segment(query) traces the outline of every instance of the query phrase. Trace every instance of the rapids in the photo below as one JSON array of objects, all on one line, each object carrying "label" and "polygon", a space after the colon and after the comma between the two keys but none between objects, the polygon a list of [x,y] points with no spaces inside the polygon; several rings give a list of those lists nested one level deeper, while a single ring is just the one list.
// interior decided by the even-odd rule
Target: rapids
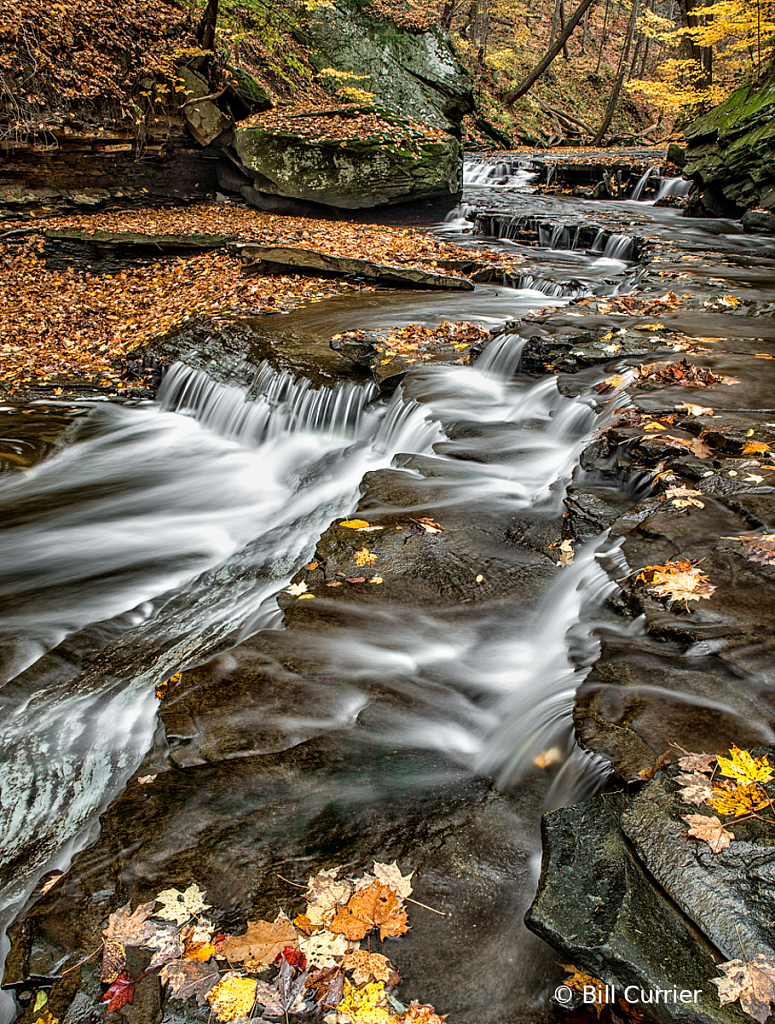
[{"label": "rapids", "polygon": [[[398,465],[421,487],[433,487],[434,507],[513,518],[524,512],[558,515],[583,449],[605,417],[593,385],[605,374],[589,374],[573,399],[559,392],[555,376],[536,381],[519,374],[523,338],[506,332],[472,365],[428,365],[412,370],[390,400],[352,381],[318,389],[266,364],[242,369],[239,383],[223,384],[181,363],[169,369],[155,402],[133,405],[85,403],[53,453],[25,472],[0,475],[0,706],[0,807],[0,920],[6,928],[22,911],[45,871],[66,868],[74,853],[96,839],[98,817],[127,784],[154,742],[158,721],[154,685],[215,655],[240,661],[239,643],[262,631],[284,629],[277,599],[331,521],[354,512],[365,473]],[[291,745],[323,733],[349,734],[376,748],[438,751],[467,776],[491,778],[502,793],[514,793],[534,772],[535,759],[551,750],[558,766],[536,799],[545,809],[583,798],[605,784],[606,768],[575,746],[570,715],[575,689],[598,654],[598,628],[628,634],[604,606],[622,566],[617,548],[603,535],[581,549],[534,606],[503,600],[484,601],[465,609],[353,608],[351,623],[316,640],[316,655],[332,674],[323,677],[325,713],[291,703],[271,710],[272,727]],[[392,293],[329,301],[261,327],[271,339],[286,331],[328,338],[337,331],[467,319],[491,327],[578,296],[627,294],[642,284],[636,234],[647,233],[677,248],[665,267],[689,253],[704,256],[694,287],[711,291],[717,278],[763,302],[768,298],[769,242],[745,236],[730,222],[685,222],[673,211],[639,202],[649,170],[630,201],[605,204],[606,219],[585,243],[578,227],[589,221],[589,203],[531,194],[539,166],[505,159],[466,165],[466,199],[488,212],[486,240],[527,257],[522,277],[447,296]],[[436,231],[446,238],[474,244],[472,207],[463,207]],[[528,217],[538,222],[535,246],[516,240]],[[509,941],[546,957],[519,925]],[[16,1019],[7,993],[0,1009],[1,1024]],[[540,848],[534,816],[528,843],[535,858]],[[435,779],[418,777],[411,784],[426,790]],[[675,178],[657,185],[679,195]]]}]

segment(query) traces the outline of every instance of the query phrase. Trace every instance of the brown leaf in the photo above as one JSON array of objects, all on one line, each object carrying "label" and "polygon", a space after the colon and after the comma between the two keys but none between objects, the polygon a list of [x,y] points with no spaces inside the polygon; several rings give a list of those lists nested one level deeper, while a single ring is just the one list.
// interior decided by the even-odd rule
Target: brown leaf
[{"label": "brown leaf", "polygon": [[270,965],[286,946],[298,947],[298,935],[292,923],[283,915],[279,915],[275,922],[259,921],[249,922],[246,932],[242,935],[229,937],[223,944],[221,952],[231,961],[236,962],[250,961]]},{"label": "brown leaf", "polygon": [[714,790],[709,778],[703,774],[697,772],[690,774],[683,774],[676,777],[674,781],[684,787],[680,790],[683,802],[699,805],[705,802],[709,802],[714,795]]},{"label": "brown leaf", "polygon": [[371,953],[361,949],[356,949],[343,958],[341,966],[345,972],[352,972],[353,981],[359,986],[364,985],[372,981],[381,981],[388,982],[392,973],[392,968],[387,957],[377,953]]},{"label": "brown leaf", "polygon": [[126,953],[123,944],[114,939],[106,939],[104,944],[102,964],[100,976],[100,981],[109,984],[115,982],[126,966]]},{"label": "brown leaf", "polygon": [[761,1024],[765,1024],[775,1000],[775,957],[759,954],[750,961],[744,961],[737,959],[716,965],[723,975],[710,980],[719,988],[719,998],[721,1006],[739,1000],[741,1009]]},{"label": "brown leaf", "polygon": [[168,984],[171,997],[184,1000],[195,996],[198,1005],[204,1005],[206,995],[219,979],[219,972],[214,963],[204,963],[198,960],[174,960],[167,963],[162,967],[159,977],[162,984]]},{"label": "brown leaf", "polygon": [[716,756],[703,753],[693,753],[689,752],[683,757],[679,759],[678,764],[684,771],[691,772],[699,772],[708,774],[712,773],[713,767],[716,761]]},{"label": "brown leaf", "polygon": [[671,755],[669,751],[665,751],[655,759],[654,763],[649,767],[644,769],[637,774],[643,780],[650,780],[656,773],[659,769],[669,762]]},{"label": "brown leaf", "polygon": [[141,946],[153,931],[153,926],[146,922],[153,912],[157,901],[153,900],[136,908],[135,912],[130,912],[130,901],[109,916],[107,928],[103,930],[103,935],[108,939],[114,939],[126,946]]},{"label": "brown leaf", "polygon": [[690,826],[687,834],[706,842],[716,855],[729,846],[734,834],[726,829],[717,816],[708,817],[704,815],[693,814],[681,816]]},{"label": "brown leaf", "polygon": [[360,940],[374,927],[380,927],[380,938],[402,934],[408,930],[406,911],[399,908],[398,899],[394,891],[389,887],[376,880],[372,885],[362,890],[352,897],[345,908],[340,908],[329,926],[332,932],[344,934],[349,940]]}]

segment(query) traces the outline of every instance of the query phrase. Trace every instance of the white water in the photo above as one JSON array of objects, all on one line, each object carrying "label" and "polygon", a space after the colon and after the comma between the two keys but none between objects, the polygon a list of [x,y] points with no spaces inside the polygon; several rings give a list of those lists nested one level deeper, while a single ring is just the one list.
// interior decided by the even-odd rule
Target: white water
[{"label": "white water", "polygon": [[519,189],[523,191],[530,191],[529,186],[538,178],[538,172],[522,165],[517,161],[504,162],[480,161],[470,158],[465,160],[463,171],[463,182],[465,188],[474,188],[478,187]]},{"label": "white water", "polygon": [[[442,433],[417,404],[396,398],[388,407],[367,407],[373,388],[344,385],[335,392],[315,392],[263,367],[256,378],[257,400],[247,404],[243,390],[216,384],[200,372],[178,366],[169,373],[157,404],[140,408],[100,406],[89,416],[88,435],[25,474],[4,479],[0,485],[0,513],[8,527],[0,534],[7,659],[6,683],[0,690],[0,748],[5,766],[0,781],[0,868],[7,868],[0,894],[0,920],[7,922],[24,902],[36,878],[84,838],[97,814],[120,791],[150,745],[157,718],[153,685],[180,667],[173,649],[143,672],[110,677],[110,668],[68,681],[55,662],[28,680],[16,675],[64,637],[97,620],[114,617],[113,631],[155,620],[174,591],[188,590],[206,617],[199,628],[224,620],[233,634],[250,618],[254,629],[275,625],[279,616],[272,597],[296,569],[332,517],[352,511],[364,473],[389,464],[397,451],[425,451]],[[218,588],[217,574],[197,591],[196,576],[235,557],[250,541],[250,561],[256,568],[249,585],[227,587],[219,603],[209,598]]]}]

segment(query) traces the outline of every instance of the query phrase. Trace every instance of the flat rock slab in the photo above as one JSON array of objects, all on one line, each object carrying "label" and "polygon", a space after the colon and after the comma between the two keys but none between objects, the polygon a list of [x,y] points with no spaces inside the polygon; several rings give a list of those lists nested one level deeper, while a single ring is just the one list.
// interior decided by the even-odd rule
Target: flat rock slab
[{"label": "flat rock slab", "polygon": [[47,267],[55,269],[72,265],[97,265],[104,272],[138,262],[150,262],[162,259],[223,249],[238,236],[232,235],[189,234],[183,235],[96,230],[86,231],[72,229],[47,229],[44,234],[44,256]]},{"label": "flat rock slab", "polygon": [[248,242],[234,244],[231,249],[248,263],[265,272],[298,273],[344,277],[356,277],[386,285],[427,289],[460,290],[473,290],[475,284],[467,278],[440,274],[417,268],[382,264],[351,257],[337,257],[307,249],[273,246],[264,246]]}]

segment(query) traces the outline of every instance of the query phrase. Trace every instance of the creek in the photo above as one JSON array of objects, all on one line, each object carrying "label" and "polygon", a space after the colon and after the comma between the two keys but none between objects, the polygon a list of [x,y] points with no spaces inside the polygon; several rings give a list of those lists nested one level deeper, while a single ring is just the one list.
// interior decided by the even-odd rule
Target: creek
[{"label": "creek", "polygon": [[[318,744],[326,765],[313,782],[297,781],[308,802],[288,811],[286,788],[244,782],[228,799],[262,818],[284,860],[317,861],[334,841],[308,838],[311,823],[333,807],[342,819],[391,814],[396,831],[421,806],[426,828],[453,829],[450,807],[467,786],[482,786],[470,800],[482,820],[497,813],[500,844],[511,828],[520,839],[501,861],[486,847],[474,869],[485,878],[491,853],[493,886],[472,892],[464,920],[432,926],[453,936],[425,954],[431,925],[421,921],[406,940],[409,996],[431,1001],[456,1024],[552,1019],[548,999],[557,977],[554,954],[520,923],[538,880],[540,811],[585,798],[605,786],[607,764],[575,746],[571,716],[574,692],[599,654],[599,630],[625,645],[643,626],[616,617],[606,605],[626,564],[605,532],[583,545],[563,570],[530,549],[529,531],[559,527],[567,485],[580,480],[579,456],[617,402],[594,391],[611,367],[581,373],[570,394],[553,376],[538,381],[519,372],[524,337],[516,330],[500,335],[473,365],[431,364],[411,369],[392,398],[379,397],[373,385],[349,380],[321,389],[261,362],[224,383],[182,363],[169,368],[154,403],[50,403],[0,409],[0,435],[28,419],[42,435],[56,418],[56,440],[42,452],[34,426],[16,451],[25,468],[0,474],[0,750],[0,921],[5,929],[33,906],[40,879],[87,849],[80,874],[102,886],[106,865],[87,853],[99,836],[99,818],[143,767],[173,778],[227,761],[235,771]],[[291,335],[311,351],[338,332],[464,319],[492,329],[578,297],[657,294],[673,286],[700,299],[733,290],[748,303],[748,316],[735,322],[740,338],[774,339],[775,266],[770,239],[744,235],[735,222],[684,220],[679,211],[632,200],[600,203],[533,192],[539,170],[502,161],[467,165],[465,204],[435,230],[447,240],[499,246],[524,258],[522,277],[449,295],[384,292],[330,300],[254,327],[263,343]],[[477,589],[475,563],[497,557],[504,577],[491,593],[472,598],[457,580],[424,606],[412,598],[337,604],[335,628],[299,627],[285,621],[277,599],[314,551],[329,523],[356,511],[364,477],[383,480],[390,470],[395,492],[373,496],[374,515],[432,513],[456,533],[468,588]],[[178,671],[211,664],[221,676],[254,664],[257,646],[293,633],[298,670],[294,683],[222,705],[197,705],[193,734],[161,726],[154,687]],[[134,880],[160,879],[186,843],[168,822],[130,869]],[[192,783],[183,817],[191,834],[216,826],[216,804]],[[680,317],[681,329],[698,338],[715,332],[711,314],[698,303]],[[624,508],[649,490],[641,474],[618,481]],[[16,1019],[14,1000],[4,992],[0,1023]],[[186,869],[208,871],[195,845]],[[456,966],[445,979],[432,977],[451,956]],[[536,239],[529,245],[520,232],[532,223]],[[398,500],[400,474],[412,498]],[[67,957],[43,965],[53,975]],[[502,530],[517,538],[504,550]]]}]

